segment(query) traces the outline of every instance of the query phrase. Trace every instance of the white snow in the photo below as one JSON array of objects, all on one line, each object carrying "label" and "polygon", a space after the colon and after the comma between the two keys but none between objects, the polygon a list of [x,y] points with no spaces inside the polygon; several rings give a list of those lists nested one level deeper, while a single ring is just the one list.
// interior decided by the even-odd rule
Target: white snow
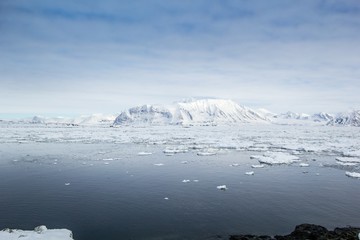
[{"label": "white snow", "polygon": [[19,240],[17,239],[26,240],[73,240],[73,236],[71,231],[66,229],[47,229],[46,226],[38,226],[32,231],[21,230],[15,229],[5,229],[1,231],[0,232],[0,240]]},{"label": "white snow", "polygon": [[216,187],[218,188],[216,189],[223,190],[227,190],[228,189],[226,185],[220,185]]},{"label": "white snow", "polygon": [[254,175],[254,171],[248,171],[250,172],[245,172],[245,175]]},{"label": "white snow", "polygon": [[345,175],[349,177],[356,178],[360,178],[360,173],[356,172],[345,172]]}]

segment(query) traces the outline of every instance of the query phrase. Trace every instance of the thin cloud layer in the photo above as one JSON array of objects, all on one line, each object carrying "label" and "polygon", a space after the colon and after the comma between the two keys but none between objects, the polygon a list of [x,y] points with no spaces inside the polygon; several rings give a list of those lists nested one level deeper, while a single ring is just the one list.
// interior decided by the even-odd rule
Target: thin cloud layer
[{"label": "thin cloud layer", "polygon": [[191,96],[209,96],[234,99],[241,103],[256,107],[261,106],[277,112],[290,110],[306,112],[327,111],[335,112],[359,107],[360,71],[360,49],[358,45],[360,38],[360,5],[357,0],[333,1],[293,1],[287,0],[265,1],[214,1],[201,0],[195,1],[36,1],[9,0],[0,2],[0,93],[2,97],[0,112],[4,114],[24,113],[28,114],[87,113],[99,112],[112,113],[133,105],[144,103],[166,103]]}]

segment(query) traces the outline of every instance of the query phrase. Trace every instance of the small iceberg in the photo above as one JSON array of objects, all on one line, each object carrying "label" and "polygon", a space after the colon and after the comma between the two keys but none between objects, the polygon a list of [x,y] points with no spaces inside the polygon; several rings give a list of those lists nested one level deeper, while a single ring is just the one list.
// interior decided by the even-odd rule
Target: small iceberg
[{"label": "small iceberg", "polygon": [[188,161],[182,161],[181,164],[188,164]]},{"label": "small iceberg", "polygon": [[189,179],[185,179],[181,182],[186,183],[190,182],[190,180]]},{"label": "small iceberg", "polygon": [[165,164],[161,163],[156,163],[152,165],[159,166],[163,166]]},{"label": "small iceberg", "polygon": [[248,171],[250,172],[245,172],[245,175],[254,175],[254,171]]},{"label": "small iceberg", "polygon": [[106,158],[101,160],[105,161],[113,161],[115,159],[111,158]]},{"label": "small iceberg", "polygon": [[349,177],[356,178],[360,178],[360,173],[356,172],[345,172],[345,175]]},{"label": "small iceberg", "polygon": [[169,198],[167,197],[165,197],[164,200],[169,200]]},{"label": "small iceberg", "polygon": [[217,189],[222,190],[224,191],[228,189],[226,185],[219,185],[218,187],[217,185]]},{"label": "small iceberg", "polygon": [[232,163],[234,164],[230,164],[229,166],[234,167],[238,167],[240,165],[236,163]]},{"label": "small iceberg", "polygon": [[300,163],[299,166],[302,167],[309,167],[309,164],[305,163]]},{"label": "small iceberg", "polygon": [[139,156],[143,156],[152,155],[152,153],[150,152],[139,152],[138,154]]},{"label": "small iceberg", "polygon": [[65,186],[69,186],[71,184],[69,183],[65,183]]}]

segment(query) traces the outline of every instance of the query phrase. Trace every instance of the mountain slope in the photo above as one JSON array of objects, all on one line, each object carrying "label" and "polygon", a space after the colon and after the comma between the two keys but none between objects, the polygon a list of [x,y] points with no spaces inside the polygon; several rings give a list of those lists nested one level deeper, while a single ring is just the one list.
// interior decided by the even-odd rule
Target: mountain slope
[{"label": "mountain slope", "polygon": [[360,127],[360,110],[353,110],[355,111],[340,113],[332,120],[327,124],[329,125],[338,125],[349,126],[353,126]]}]

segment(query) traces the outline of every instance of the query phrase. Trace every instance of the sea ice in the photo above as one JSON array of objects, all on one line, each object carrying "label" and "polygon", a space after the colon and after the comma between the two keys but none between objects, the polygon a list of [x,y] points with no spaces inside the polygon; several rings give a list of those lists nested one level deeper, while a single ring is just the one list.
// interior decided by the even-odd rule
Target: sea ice
[{"label": "sea ice", "polygon": [[336,157],[336,160],[342,162],[356,163],[360,163],[360,158],[354,157]]},{"label": "sea ice", "polygon": [[212,152],[198,152],[197,155],[200,156],[210,156],[215,155],[218,153],[216,152],[210,151]]},{"label": "sea ice", "polygon": [[299,166],[302,167],[309,167],[309,164],[305,163],[300,163]]},{"label": "sea ice", "polygon": [[231,164],[228,166],[235,167],[239,166],[240,165],[236,163],[232,164]]},{"label": "sea ice", "polygon": [[167,197],[165,197],[164,200],[169,200],[169,198]]},{"label": "sea ice", "polygon": [[151,155],[153,153],[149,152],[139,152],[138,155],[141,156]]},{"label": "sea ice", "polygon": [[228,189],[226,185],[221,185],[217,186],[217,189],[221,190],[225,190],[224,191]]},{"label": "sea ice", "polygon": [[111,158],[106,158],[101,160],[105,161],[113,161],[115,159]]},{"label": "sea ice", "polygon": [[344,152],[343,155],[347,157],[359,157],[360,159],[360,150],[356,150],[358,151],[352,151]]},{"label": "sea ice", "polygon": [[254,175],[254,171],[248,171],[250,172],[245,172],[245,175]]},{"label": "sea ice", "polygon": [[267,152],[262,155],[263,156],[255,155],[250,157],[251,159],[255,159],[259,161],[261,163],[270,165],[289,164],[290,164],[299,160],[299,157],[291,155],[287,153],[283,152]]},{"label": "sea ice", "polygon": [[258,164],[254,165],[251,165],[252,168],[263,168],[266,166],[263,164]]},{"label": "sea ice", "polygon": [[14,229],[5,229],[1,231],[0,232],[0,240],[19,240],[17,239],[26,240],[73,240],[73,235],[71,231],[66,229],[47,229],[46,226],[37,226],[33,231],[29,231]]},{"label": "sea ice", "polygon": [[184,164],[188,164],[188,161],[183,161],[180,163]]},{"label": "sea ice", "polygon": [[345,175],[349,177],[356,178],[360,178],[360,173],[356,172],[345,172]]},{"label": "sea ice", "polygon": [[153,165],[158,166],[163,166],[165,164],[161,163],[156,163]]},{"label": "sea ice", "polygon": [[337,164],[343,166],[354,166],[358,165],[358,163],[352,162],[346,162],[336,161]]},{"label": "sea ice", "polygon": [[69,183],[65,183],[65,186],[69,186],[71,184]]},{"label": "sea ice", "polygon": [[186,183],[190,182],[190,180],[189,179],[185,179],[181,182]]}]

